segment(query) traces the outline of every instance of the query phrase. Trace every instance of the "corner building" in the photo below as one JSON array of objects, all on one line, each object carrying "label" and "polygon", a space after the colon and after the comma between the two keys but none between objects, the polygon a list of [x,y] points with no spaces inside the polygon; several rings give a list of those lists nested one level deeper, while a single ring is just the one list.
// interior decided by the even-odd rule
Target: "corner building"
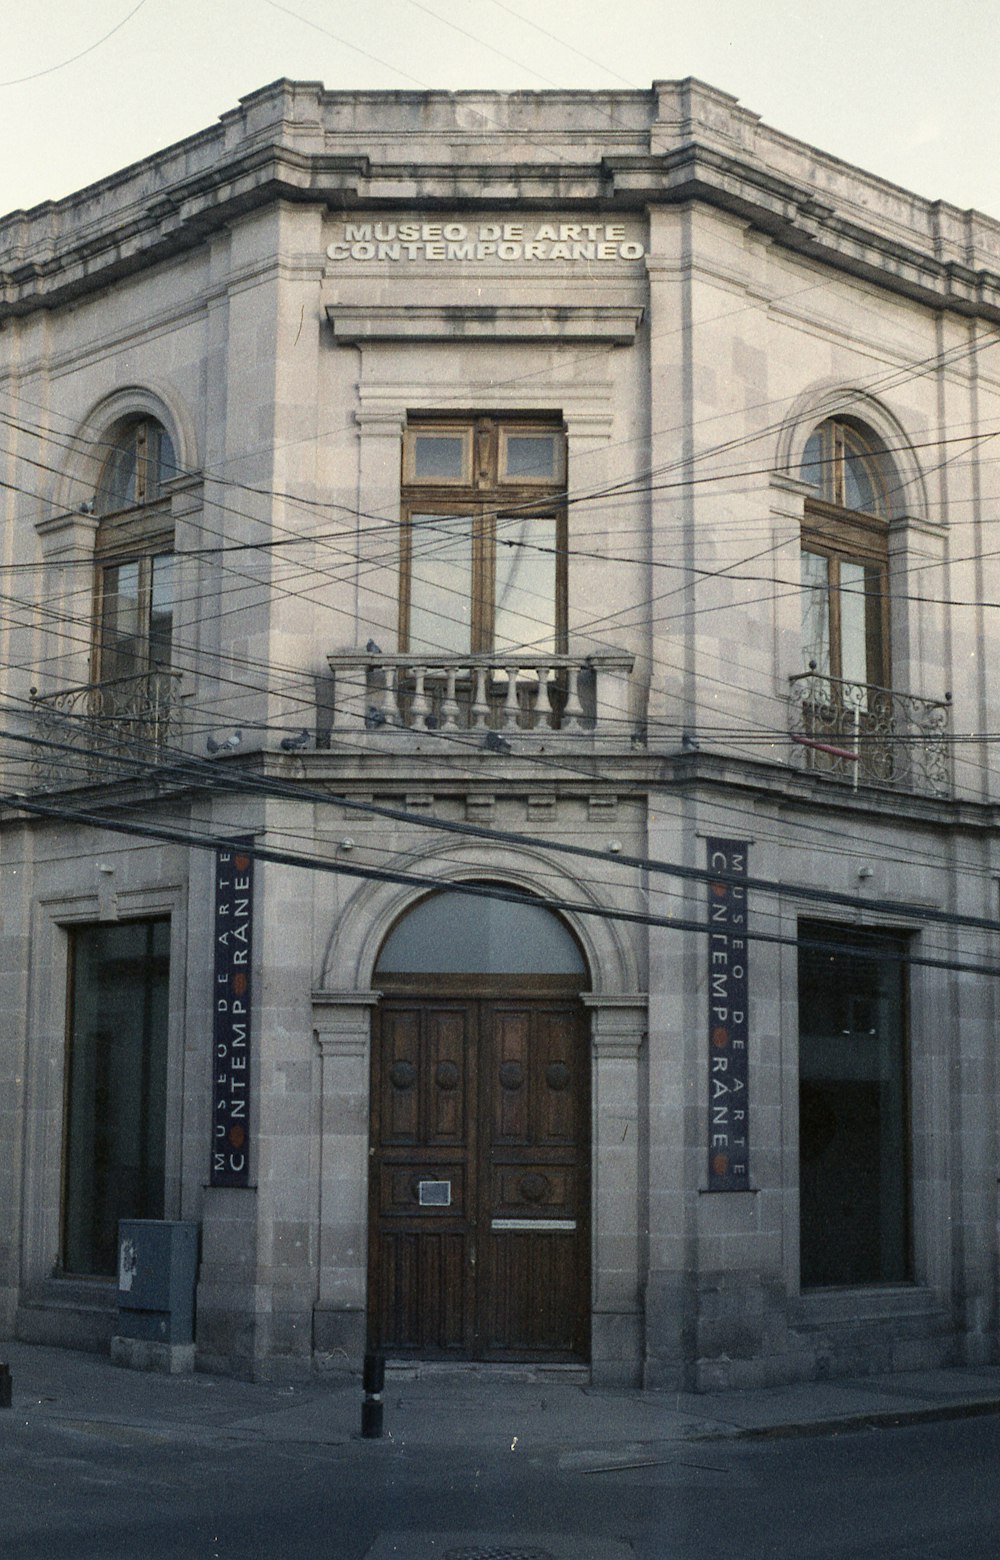
[{"label": "corner building", "polygon": [[997,1358],[997,911],[995,603],[1000,597],[994,433],[1000,422],[1000,225],[905,192],[770,129],[726,94],[689,79],[621,93],[344,93],[282,80],[251,95],[213,127],[84,191],[0,221],[0,383],[5,452],[0,989],[0,1327],[25,1339],[104,1349],[114,1332],[118,1219],[193,1219],[200,1227],[196,1343],[200,1366],[261,1376],[357,1368],[367,1345],[396,1358],[575,1364],[597,1383],[706,1388]]}]

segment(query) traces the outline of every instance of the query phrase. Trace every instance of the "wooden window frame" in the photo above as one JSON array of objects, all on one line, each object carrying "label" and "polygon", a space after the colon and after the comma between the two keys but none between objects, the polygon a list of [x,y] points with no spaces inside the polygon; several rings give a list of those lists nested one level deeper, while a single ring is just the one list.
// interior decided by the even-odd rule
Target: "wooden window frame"
[{"label": "wooden window frame", "polygon": [[840,570],[841,563],[855,563],[879,573],[879,599],[876,611],[870,615],[866,609],[866,658],[870,674],[867,685],[891,688],[888,522],[816,501],[807,504],[801,532],[801,551],[824,556],[831,565],[828,592],[830,659],[830,676],[841,680],[843,675]]},{"label": "wooden window frame", "polygon": [[[95,494],[95,511],[102,519],[110,515],[128,513],[162,499],[161,474],[163,441],[165,437],[173,454],[174,448],[173,441],[167,429],[156,418],[138,415],[119,424],[117,435],[110,441],[111,447],[102,467]],[[135,497],[130,503],[104,507],[103,496],[108,475],[116,459],[125,450],[130,450],[135,460]]]},{"label": "wooden window frame", "polygon": [[[438,419],[413,413],[404,432],[402,459],[399,631],[400,651],[409,650],[411,595],[411,567],[415,514],[468,515],[471,526],[472,558],[470,656],[494,653],[497,526],[510,514],[526,519],[552,519],[555,524],[555,599],[553,605],[554,653],[565,653],[567,637],[567,529],[565,477],[566,457],[565,426],[560,416],[496,416],[484,414]],[[558,475],[554,480],[501,479],[503,450],[510,435],[547,433],[559,437]],[[453,479],[419,479],[413,476],[415,440],[420,434],[461,434],[469,443],[468,483]]]},{"label": "wooden window frame", "polygon": [[[830,565],[827,595],[831,678],[843,680],[843,650],[840,575],[841,564],[853,563],[878,572],[879,598],[875,611],[869,612],[866,598],[865,645],[868,687],[891,688],[889,565],[890,507],[883,460],[876,443],[859,427],[846,420],[831,418],[816,426],[810,438],[820,435],[821,489],[806,500],[801,531],[801,551],[825,557]],[[847,453],[862,459],[876,499],[875,509],[867,512],[845,508]]]},{"label": "wooden window frame", "polygon": [[[173,518],[169,500],[161,492],[162,439],[166,438],[173,452],[173,441],[162,423],[155,418],[138,415],[118,424],[95,491],[94,506],[99,517],[94,549],[94,653],[92,657],[92,682],[106,682],[112,653],[108,638],[108,569],[128,563],[139,564],[139,584],[136,591],[140,606],[140,620],[136,635],[136,676],[155,670],[150,657],[151,623],[153,616],[153,559],[173,555]],[[112,464],[122,449],[131,449],[136,463],[136,495],[130,504],[105,507],[102,497]]]},{"label": "wooden window frame", "polygon": [[95,572],[93,605],[94,639],[94,682],[105,680],[110,653],[106,640],[107,588],[107,572],[109,568],[130,563],[139,563],[138,597],[140,605],[140,631],[136,639],[141,651],[136,656],[136,676],[153,670],[149,655],[149,647],[152,613],[153,559],[174,555],[174,530],[169,498],[158,498],[100,516],[95,542]]}]

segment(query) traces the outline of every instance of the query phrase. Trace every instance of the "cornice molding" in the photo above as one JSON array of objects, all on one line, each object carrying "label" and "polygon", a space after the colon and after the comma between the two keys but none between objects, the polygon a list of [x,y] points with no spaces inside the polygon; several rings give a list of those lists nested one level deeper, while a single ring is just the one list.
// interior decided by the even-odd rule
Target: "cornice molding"
[{"label": "cornice molding", "polygon": [[325,309],[338,344],[355,345],[379,341],[434,342],[463,340],[552,342],[560,340],[629,345],[634,339],[643,315],[642,307],[563,305],[504,305],[496,307],[461,304],[427,306],[408,304],[331,304]]},{"label": "cornice molding", "polygon": [[[248,97],[216,126],[82,191],[0,220],[0,320],[54,307],[194,248],[238,218],[275,203],[309,203],[348,213],[362,209],[461,212],[524,208],[623,213],[695,203],[730,213],[779,245],[936,309],[1000,324],[1000,224],[988,217],[922,199],[772,130],[728,95],[691,81],[657,84],[654,93],[624,94],[634,151],[620,151],[621,137],[608,129],[607,94],[408,94],[325,93],[316,83],[277,82]],[[422,103],[435,122],[426,134],[409,127],[412,103]],[[538,128],[540,157],[531,159],[529,129]],[[442,135],[450,136],[454,159],[440,160]],[[409,159],[395,156],[405,129]],[[470,144],[474,132],[490,150]]]}]

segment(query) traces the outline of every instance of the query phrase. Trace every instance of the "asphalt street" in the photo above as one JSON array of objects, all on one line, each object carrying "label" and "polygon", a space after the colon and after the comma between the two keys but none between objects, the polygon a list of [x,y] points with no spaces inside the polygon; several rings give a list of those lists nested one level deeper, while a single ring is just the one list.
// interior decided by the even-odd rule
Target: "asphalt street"
[{"label": "asphalt street", "polygon": [[[14,1407],[0,1416],[0,1557],[9,1560],[422,1560],[829,1560],[999,1560],[1000,1543],[1000,1416],[984,1401],[942,1403],[942,1411],[970,1416],[879,1424],[804,1417],[798,1430],[782,1420],[787,1405],[773,1394],[722,1394],[708,1407],[733,1411],[726,1421],[659,1394],[595,1393],[562,1382],[389,1381],[384,1440],[364,1442],[356,1435],[360,1394],[355,1385],[286,1386],[227,1382],[209,1376],[152,1379],[56,1350],[23,1351],[17,1366]],[[762,1434],[732,1422],[742,1403]],[[906,1377],[885,1387],[904,1399]]]}]

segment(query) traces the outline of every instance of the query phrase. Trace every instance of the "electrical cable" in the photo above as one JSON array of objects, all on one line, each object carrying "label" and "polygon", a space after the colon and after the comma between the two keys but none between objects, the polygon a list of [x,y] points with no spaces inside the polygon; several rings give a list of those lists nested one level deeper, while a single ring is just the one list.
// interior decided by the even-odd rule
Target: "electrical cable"
[{"label": "electrical cable", "polygon": [[[536,895],[513,889],[460,879],[443,882],[433,875],[349,864],[344,861],[310,857],[250,842],[243,847],[249,855],[266,862],[366,880],[439,890],[444,888],[463,894],[613,921],[712,935],[712,922],[607,907],[561,897]],[[0,804],[45,817],[77,823],[112,832],[213,851],[232,849],[233,836],[214,833],[199,834],[162,824],[143,824],[63,806],[0,793]],[[873,944],[864,956],[888,962],[1000,978],[1000,966],[934,958],[913,952],[909,947],[895,949]],[[747,928],[742,934],[747,940],[796,948],[807,947],[840,954],[847,948],[856,953],[858,945],[806,939]]]}]

